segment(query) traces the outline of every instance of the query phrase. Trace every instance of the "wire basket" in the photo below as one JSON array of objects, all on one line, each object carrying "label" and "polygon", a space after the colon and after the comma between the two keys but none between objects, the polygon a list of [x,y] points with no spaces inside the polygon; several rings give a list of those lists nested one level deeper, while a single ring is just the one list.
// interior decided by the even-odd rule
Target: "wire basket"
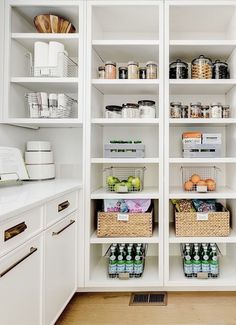
[{"label": "wire basket", "polygon": [[106,180],[106,187],[107,191],[112,192],[123,193],[134,192],[138,192],[142,191],[144,184],[144,175],[145,167],[112,167],[104,169]]},{"label": "wire basket", "polygon": [[[76,100],[72,98],[65,94],[53,94],[55,99],[50,99],[50,95],[43,93],[46,99],[43,105],[42,102],[42,93],[38,93],[26,93],[25,97],[28,108],[30,118],[71,118],[72,107]],[[48,99],[49,96],[49,101]]]},{"label": "wire basket", "polygon": [[182,181],[183,187],[185,191],[200,192],[211,192],[216,190],[217,178],[217,169],[215,166],[205,167],[204,166],[200,167],[193,167],[195,166],[189,167],[183,167],[182,165],[181,169],[182,175]]},{"label": "wire basket", "polygon": [[26,56],[29,61],[30,71],[30,76],[35,77],[77,77],[78,75],[78,64],[73,60],[64,52],[62,52],[58,53],[57,65],[55,66],[35,66],[33,59],[32,53],[28,52],[27,51]]}]

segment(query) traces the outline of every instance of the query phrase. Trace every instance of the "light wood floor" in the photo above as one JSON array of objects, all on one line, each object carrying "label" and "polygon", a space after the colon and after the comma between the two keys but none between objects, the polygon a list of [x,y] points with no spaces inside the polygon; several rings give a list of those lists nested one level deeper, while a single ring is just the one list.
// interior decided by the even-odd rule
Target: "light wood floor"
[{"label": "light wood floor", "polygon": [[130,293],[90,293],[76,294],[56,324],[57,325],[155,325],[210,325],[236,325],[236,293],[213,293],[208,292],[204,293],[168,293],[168,305],[160,307],[142,306],[129,306]]}]

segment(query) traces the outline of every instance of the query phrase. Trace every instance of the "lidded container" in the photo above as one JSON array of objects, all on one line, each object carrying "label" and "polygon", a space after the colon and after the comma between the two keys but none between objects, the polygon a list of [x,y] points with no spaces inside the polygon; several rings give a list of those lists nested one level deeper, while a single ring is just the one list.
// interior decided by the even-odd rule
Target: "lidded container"
[{"label": "lidded container", "polygon": [[104,108],[106,108],[105,115],[106,118],[122,118],[122,108],[121,106],[113,105],[109,105]]},{"label": "lidded container", "polygon": [[129,61],[128,64],[128,79],[138,79],[139,77],[139,66],[138,62],[133,61]]},{"label": "lidded container", "polygon": [[230,106],[229,105],[225,105],[223,106],[222,107],[222,118],[229,118],[230,116]]},{"label": "lidded container", "polygon": [[128,104],[123,104],[122,107],[122,118],[139,118],[140,116],[140,114],[139,105],[135,103],[126,103]]},{"label": "lidded container", "polygon": [[101,79],[105,79],[105,66],[99,66],[98,69],[98,78]]},{"label": "lidded container", "polygon": [[181,117],[184,118],[188,118],[189,116],[189,109],[188,105],[182,105],[181,108]]},{"label": "lidded container", "polygon": [[213,79],[227,79],[229,78],[229,74],[228,65],[226,62],[221,62],[220,60],[216,60],[214,64],[213,65]]},{"label": "lidded container", "polygon": [[152,61],[150,61],[146,63],[146,67],[147,71],[146,75],[147,79],[157,79],[157,63]]},{"label": "lidded container", "polygon": [[210,110],[209,105],[204,105],[201,107],[202,113],[202,118],[209,118],[210,116]]},{"label": "lidded container", "polygon": [[119,67],[119,79],[128,79],[128,68],[126,67]]},{"label": "lidded container", "polygon": [[195,102],[197,103],[190,103],[190,118],[201,118],[202,116],[202,106],[200,102]]},{"label": "lidded container", "polygon": [[181,102],[171,102],[170,105],[170,117],[173,118],[181,118],[182,114],[182,106]]},{"label": "lidded container", "polygon": [[210,117],[213,118],[222,118],[222,104],[220,103],[213,103],[209,106],[211,107],[210,112]]},{"label": "lidded container", "polygon": [[192,79],[212,79],[212,63],[211,59],[208,58],[203,55],[198,56],[200,57],[194,59],[192,62],[192,71],[191,69],[192,75]]},{"label": "lidded container", "polygon": [[145,67],[140,67],[139,70],[139,79],[147,79],[147,68]]},{"label": "lidded container", "polygon": [[105,79],[116,79],[116,63],[112,61],[106,61],[105,64]]},{"label": "lidded container", "polygon": [[187,79],[188,77],[188,64],[179,59],[178,59],[174,62],[170,63],[169,70],[169,78],[172,79]]},{"label": "lidded container", "polygon": [[138,101],[138,102],[140,113],[140,118],[155,118],[156,116],[156,105],[155,101],[149,100],[142,100]]}]

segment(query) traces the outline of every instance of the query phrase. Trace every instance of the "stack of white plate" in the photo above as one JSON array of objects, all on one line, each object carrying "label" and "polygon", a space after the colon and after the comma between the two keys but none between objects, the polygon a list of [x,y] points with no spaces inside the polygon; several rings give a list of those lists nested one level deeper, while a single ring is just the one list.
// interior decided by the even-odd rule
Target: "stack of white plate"
[{"label": "stack of white plate", "polygon": [[25,160],[26,166],[29,176],[30,180],[42,180],[51,179],[55,178],[55,167],[53,155],[53,151],[51,150],[51,146],[50,142],[42,141],[31,141],[27,142],[27,150],[25,153]]}]

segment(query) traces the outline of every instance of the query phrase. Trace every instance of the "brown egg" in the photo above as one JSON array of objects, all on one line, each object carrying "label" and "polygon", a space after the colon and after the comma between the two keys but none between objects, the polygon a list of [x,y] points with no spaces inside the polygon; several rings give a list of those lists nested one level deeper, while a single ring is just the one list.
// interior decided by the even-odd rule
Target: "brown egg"
[{"label": "brown egg", "polygon": [[199,175],[195,174],[193,176],[192,174],[190,181],[191,179],[192,183],[197,184],[201,179]]},{"label": "brown egg", "polygon": [[194,186],[193,182],[189,181],[187,181],[184,183],[184,187],[185,191],[189,191],[193,190],[193,186]]},{"label": "brown egg", "polygon": [[208,179],[204,182],[206,182],[208,191],[215,191],[216,189],[216,182],[212,179]]}]

